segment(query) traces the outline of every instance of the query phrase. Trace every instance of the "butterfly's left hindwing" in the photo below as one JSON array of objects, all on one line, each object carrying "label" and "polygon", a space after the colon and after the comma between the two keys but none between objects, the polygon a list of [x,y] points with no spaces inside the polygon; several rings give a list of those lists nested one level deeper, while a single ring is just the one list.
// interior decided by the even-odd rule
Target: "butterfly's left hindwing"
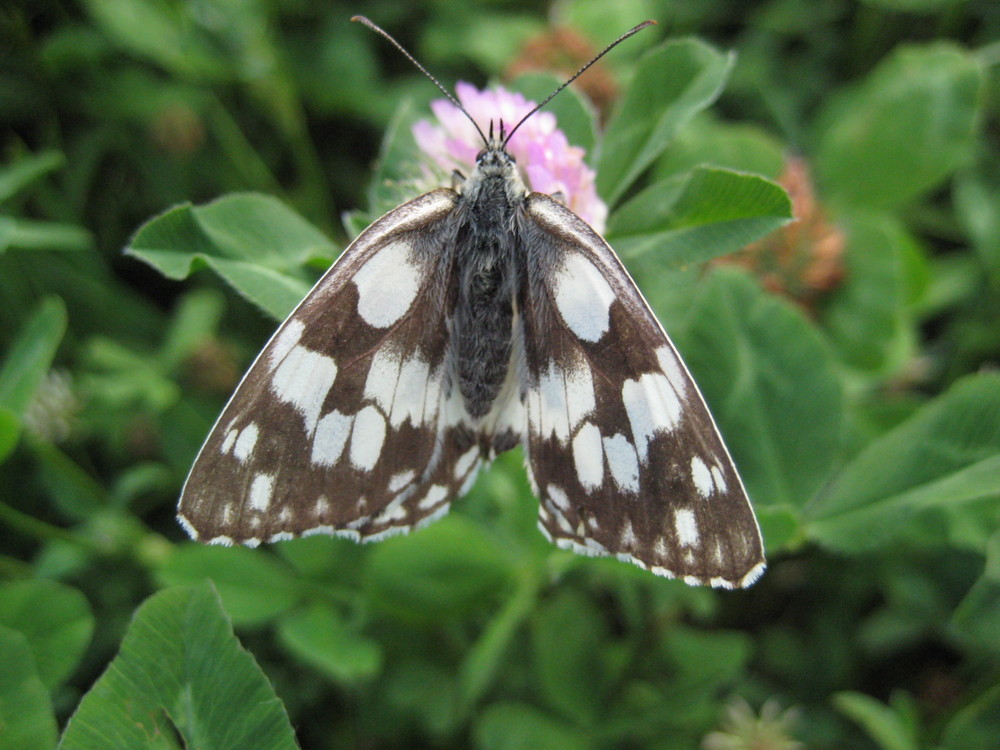
[{"label": "butterfly's left hindwing", "polygon": [[250,544],[318,532],[342,534],[366,540],[405,530],[442,514],[480,465],[477,441],[463,422],[464,410],[447,388],[448,308],[451,291],[441,281],[450,278],[452,217],[458,196],[451,190],[436,190],[395,209],[363,232],[283,323],[247,373],[206,440],[183,489],[178,515],[192,536],[205,541]]},{"label": "butterfly's left hindwing", "polygon": [[545,195],[532,194],[527,197],[524,239],[528,263],[519,301],[525,377],[524,388],[528,427],[525,444],[530,472],[540,498],[540,527],[557,544],[588,554],[616,555],[662,575],[728,588],[750,585],[764,569],[761,535],[742,483],[695,383],[635,285],[608,244],[574,214]]}]

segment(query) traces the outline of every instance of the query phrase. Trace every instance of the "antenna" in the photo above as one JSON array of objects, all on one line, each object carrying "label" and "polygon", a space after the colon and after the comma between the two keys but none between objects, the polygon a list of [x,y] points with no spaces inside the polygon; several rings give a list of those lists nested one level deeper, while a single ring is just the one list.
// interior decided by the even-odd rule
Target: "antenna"
[{"label": "antenna", "polygon": [[544,100],[523,117],[506,136],[502,144],[503,149],[521,125],[534,114],[541,109],[558,94],[616,46],[647,26],[656,24],[655,20],[647,20],[631,29],[612,42],[587,63],[580,68],[574,75],[557,88]]},{"label": "antenna", "polygon": [[351,21],[360,22],[385,38],[399,50],[406,58],[437,86],[437,87],[472,123],[485,144],[490,144],[480,127],[455,97],[432,75],[394,38],[386,31],[363,15],[356,15],[351,18]]},{"label": "antenna", "polygon": [[[615,47],[647,26],[657,24],[652,20],[647,20],[617,38],[577,71],[574,75],[553,91],[546,99],[536,106],[519,121],[512,130],[504,134],[503,123],[500,124],[501,147],[505,149],[514,134],[522,124]],[[488,139],[476,122],[455,97],[432,75],[394,38],[385,30],[364,16],[358,15],[352,17],[351,21],[360,22],[386,39],[393,45],[445,95],[472,123],[488,148],[493,138],[492,120],[490,124],[490,138]]]}]

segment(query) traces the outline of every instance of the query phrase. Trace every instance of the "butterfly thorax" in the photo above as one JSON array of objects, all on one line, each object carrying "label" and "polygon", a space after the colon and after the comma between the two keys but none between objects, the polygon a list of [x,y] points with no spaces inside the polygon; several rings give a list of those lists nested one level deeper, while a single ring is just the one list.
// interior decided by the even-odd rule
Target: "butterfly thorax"
[{"label": "butterfly thorax", "polygon": [[477,419],[484,417],[490,410],[503,385],[510,364],[514,321],[513,300],[518,278],[519,227],[526,191],[512,157],[496,143],[478,155],[476,168],[462,186],[460,193],[455,253],[457,290],[454,318],[453,352],[459,386],[468,414]]}]

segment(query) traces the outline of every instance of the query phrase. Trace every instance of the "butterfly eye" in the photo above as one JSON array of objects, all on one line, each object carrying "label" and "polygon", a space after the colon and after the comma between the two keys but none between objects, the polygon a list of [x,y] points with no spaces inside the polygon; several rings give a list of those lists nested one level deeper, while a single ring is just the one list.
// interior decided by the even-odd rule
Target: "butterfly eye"
[{"label": "butterfly eye", "polygon": [[487,153],[486,149],[479,151],[477,155],[475,160],[477,164],[481,164],[483,160]]}]

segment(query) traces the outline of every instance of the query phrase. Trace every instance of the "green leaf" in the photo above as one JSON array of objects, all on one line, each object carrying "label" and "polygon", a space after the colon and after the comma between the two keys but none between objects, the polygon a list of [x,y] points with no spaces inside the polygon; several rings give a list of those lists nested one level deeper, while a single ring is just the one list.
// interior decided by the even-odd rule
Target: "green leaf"
[{"label": "green leaf", "polygon": [[198,348],[215,335],[224,313],[225,302],[223,297],[217,290],[201,289],[189,292],[180,299],[160,351],[159,357],[166,369],[172,370],[181,366],[186,358],[197,352]]},{"label": "green leaf", "polygon": [[787,145],[757,126],[735,123],[715,121],[709,112],[705,112],[695,118],[679,131],[670,148],[657,160],[654,175],[662,178],[689,171],[699,166],[709,166],[755,174],[772,179],[777,179],[785,168]]},{"label": "green leaf", "polygon": [[718,269],[696,288],[681,317],[663,316],[687,364],[707,400],[755,504],[800,507],[821,487],[833,464],[839,443],[843,409],[841,387],[830,352],[801,312],[786,302],[764,292],[744,274],[730,269]]},{"label": "green leaf", "polygon": [[321,232],[278,200],[264,195],[248,193],[230,195],[201,206],[182,204],[148,221],[133,237],[126,252],[148,263],[169,278],[178,280],[188,277],[192,271],[207,264],[239,293],[276,319],[283,319],[308,291],[311,284],[301,269],[310,260],[318,257],[333,258],[336,250]]},{"label": "green leaf", "polygon": [[175,588],[162,591],[146,601],[138,610],[123,641],[120,652],[84,698],[70,720],[60,745],[61,750],[128,750],[177,747],[172,737],[178,733],[186,747],[208,750],[242,750],[249,747],[273,749],[298,748],[287,715],[264,674],[235,637],[216,593],[206,585],[195,588]]},{"label": "green leaf", "polygon": [[520,750],[525,747],[534,750],[583,750],[595,746],[588,735],[551,717],[530,705],[512,701],[492,704],[482,711],[474,727],[474,733],[477,750]]},{"label": "green leaf", "polygon": [[844,691],[833,695],[832,700],[835,707],[862,727],[878,744],[884,750],[919,750],[919,745],[912,729],[896,711],[877,700],[861,693]]},{"label": "green leaf", "polygon": [[23,634],[0,625],[0,750],[45,750],[55,747],[57,738],[57,726],[48,691],[37,674],[31,647]]},{"label": "green leaf", "polygon": [[28,580],[7,583],[0,586],[0,624],[23,634],[31,648],[38,675],[47,689],[53,690],[73,672],[90,641],[94,626],[94,619],[85,596],[77,590],[54,581],[42,580]]},{"label": "green leaf", "polygon": [[48,150],[35,154],[25,155],[15,161],[0,168],[0,204],[8,200],[22,190],[43,176],[61,167],[65,162],[65,157],[60,151]]},{"label": "green leaf", "polygon": [[12,249],[21,250],[85,250],[93,247],[93,238],[88,230],[73,224],[34,220],[8,216],[0,216],[0,254]]},{"label": "green leaf", "polygon": [[761,177],[721,169],[701,167],[656,183],[640,192],[612,215],[608,231],[609,239],[621,257],[629,258],[654,251],[663,259],[665,267],[679,267],[694,263],[701,263],[737,250],[785,224],[792,218],[790,201],[782,187]]},{"label": "green leaf", "polygon": [[863,0],[864,4],[883,9],[887,11],[913,13],[930,13],[943,10],[950,6],[955,5],[956,0]]},{"label": "green leaf", "polygon": [[629,88],[608,125],[601,147],[597,171],[597,191],[610,205],[614,205],[635,181],[669,144],[677,132],[692,116],[712,103],[721,92],[735,59],[732,54],[724,54],[697,40],[685,39],[665,43],[647,52],[640,60]]},{"label": "green leaf", "polygon": [[0,464],[2,464],[13,451],[17,445],[20,437],[21,425],[21,421],[16,414],[7,407],[0,405]]},{"label": "green leaf", "polygon": [[454,676],[452,672],[426,659],[420,658],[396,660],[386,674],[386,697],[390,706],[411,717],[437,736],[453,731],[459,719]]},{"label": "green leaf", "polygon": [[540,583],[533,569],[527,566],[521,569],[516,588],[466,654],[460,673],[460,695],[464,709],[474,706],[502,671],[509,648],[522,623],[527,619],[536,603]]},{"label": "green leaf", "polygon": [[995,656],[1000,655],[1000,644],[996,636],[1000,629],[1000,531],[994,531],[986,546],[986,562],[983,574],[971,587],[954,611],[951,623],[952,629],[963,640],[974,648],[991,653]]},{"label": "green leaf", "polygon": [[944,750],[965,750],[969,748],[990,748],[1000,734],[1000,684],[995,684],[976,697],[968,704],[956,711],[942,731],[940,747]]},{"label": "green leaf", "polygon": [[66,329],[67,321],[66,309],[61,300],[55,297],[48,297],[42,300],[11,346],[0,369],[0,406],[4,406],[18,416],[22,416],[48,372]]},{"label": "green leaf", "polygon": [[827,491],[805,509],[809,534],[820,543],[837,551],[856,552],[874,547],[902,531],[920,511],[934,510],[961,513],[966,504],[995,500],[1000,493],[1000,377],[983,375],[961,379],[946,393],[932,401],[911,418],[869,446],[841,471]]},{"label": "green leaf", "polygon": [[972,241],[994,284],[1000,284],[1000,179],[996,167],[996,160],[984,164],[978,169],[965,170],[956,177],[954,188],[954,200],[957,218]]},{"label": "green leaf", "polygon": [[539,605],[532,619],[532,655],[537,681],[537,689],[548,705],[575,723],[585,726],[593,724],[603,703],[605,675],[599,662],[595,664],[609,635],[600,613],[590,601],[577,593],[568,590],[559,592]]},{"label": "green leaf", "polygon": [[823,322],[844,361],[857,369],[867,371],[890,371],[904,362],[911,348],[909,319],[907,315],[904,282],[904,258],[913,240],[899,223],[888,216],[866,215],[858,213],[845,221],[848,239],[846,263],[847,271],[845,280],[827,302],[822,312]]},{"label": "green leaf", "polygon": [[901,46],[858,86],[834,98],[820,118],[821,137],[817,158],[818,173],[828,195],[838,201],[870,209],[900,206],[929,191],[970,157],[983,91],[983,73],[977,60],[967,52],[950,44],[939,43],[922,46]]},{"label": "green leaf", "polygon": [[53,443],[43,439],[34,439],[27,442],[41,473],[41,482],[48,492],[52,505],[60,511],[65,518],[77,521],[84,521],[107,509],[110,501],[105,486],[88,473],[82,466]]},{"label": "green leaf", "polygon": [[754,648],[750,636],[741,632],[718,630],[707,632],[678,624],[668,630],[657,645],[675,674],[672,680],[674,686],[697,696],[711,695],[722,685],[732,683],[738,679],[753,654]]},{"label": "green leaf", "polygon": [[157,64],[174,73],[196,79],[223,80],[229,77],[232,64],[232,50],[225,49],[209,32],[213,25],[204,19],[200,22],[185,8],[163,0],[135,3],[128,0],[86,0],[85,5],[90,15],[98,27],[127,50]]},{"label": "green leaf", "polygon": [[370,180],[368,191],[368,212],[357,217],[348,228],[349,235],[354,236],[380,216],[405,202],[418,196],[413,186],[420,173],[419,161],[416,156],[418,151],[411,127],[419,120],[429,118],[429,112],[412,99],[405,99],[396,110],[383,137],[375,171]]},{"label": "green leaf", "polygon": [[197,544],[184,544],[174,548],[156,572],[158,580],[165,586],[198,584],[209,578],[215,584],[227,612],[234,622],[243,625],[257,624],[268,621],[292,608],[300,599],[301,592],[294,574],[287,566],[265,551],[240,547],[227,547]]},{"label": "green leaf", "polygon": [[[289,540],[273,545],[273,551],[295,568],[296,576],[321,580],[328,580],[328,584],[354,589],[361,574],[366,553],[366,546],[349,539],[322,534],[318,534]],[[335,577],[331,578],[331,571],[335,571]]]},{"label": "green leaf", "polygon": [[478,609],[502,590],[509,577],[509,560],[493,539],[479,526],[459,516],[451,515],[414,534],[393,538],[380,543],[372,551],[367,572],[367,581],[371,598],[384,608],[409,617],[439,619],[446,615],[452,616]]},{"label": "green leaf", "polygon": [[369,680],[379,673],[382,661],[381,648],[376,642],[366,637],[344,620],[343,616],[329,605],[315,601],[304,609],[283,617],[279,626],[279,635],[286,648],[301,661],[311,665],[338,681],[349,683]]}]

